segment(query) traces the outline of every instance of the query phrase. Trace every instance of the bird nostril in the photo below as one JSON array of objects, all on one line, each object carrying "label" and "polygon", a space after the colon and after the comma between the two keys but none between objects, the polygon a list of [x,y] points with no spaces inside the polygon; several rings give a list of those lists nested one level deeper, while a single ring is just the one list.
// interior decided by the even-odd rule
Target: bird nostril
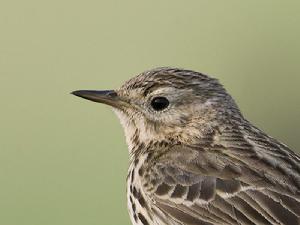
[{"label": "bird nostril", "polygon": [[111,91],[107,93],[108,96],[113,97],[118,97],[118,96],[117,92],[113,91]]}]

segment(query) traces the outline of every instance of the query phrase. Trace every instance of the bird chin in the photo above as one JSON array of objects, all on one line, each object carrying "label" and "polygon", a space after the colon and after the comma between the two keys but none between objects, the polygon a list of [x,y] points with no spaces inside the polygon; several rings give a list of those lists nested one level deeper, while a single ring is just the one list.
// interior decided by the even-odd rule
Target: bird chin
[{"label": "bird chin", "polygon": [[133,147],[133,142],[132,144],[131,138],[132,138],[134,134],[136,129],[133,124],[132,121],[130,121],[129,117],[125,110],[124,110],[117,108],[113,108],[114,113],[116,114],[123,128],[126,139],[126,142],[128,146],[129,152],[130,152]]}]

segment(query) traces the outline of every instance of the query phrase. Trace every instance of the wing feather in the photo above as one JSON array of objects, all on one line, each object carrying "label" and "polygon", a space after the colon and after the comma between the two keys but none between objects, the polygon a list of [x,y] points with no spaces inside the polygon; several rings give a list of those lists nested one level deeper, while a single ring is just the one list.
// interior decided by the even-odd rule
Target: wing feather
[{"label": "wing feather", "polygon": [[[148,193],[154,200],[156,206],[163,213],[174,219],[176,224],[193,225],[254,225],[258,224],[273,225],[300,225],[300,218],[300,178],[299,174],[300,162],[299,157],[292,152],[287,147],[260,133],[256,129],[245,128],[247,133],[238,132],[233,129],[223,130],[222,136],[216,138],[219,143],[213,143],[209,149],[199,147],[178,145],[173,147],[156,159],[155,164],[148,167],[148,174],[156,174],[151,179],[156,186]],[[255,135],[259,136],[259,138],[252,137]]]}]

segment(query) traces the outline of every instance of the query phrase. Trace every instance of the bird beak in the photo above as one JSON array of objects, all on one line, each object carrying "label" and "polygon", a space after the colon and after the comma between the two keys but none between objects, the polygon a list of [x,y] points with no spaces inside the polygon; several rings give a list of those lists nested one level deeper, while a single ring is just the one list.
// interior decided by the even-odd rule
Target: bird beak
[{"label": "bird beak", "polygon": [[73,91],[71,94],[88,100],[105,104],[118,108],[120,107],[122,102],[118,96],[118,94],[113,90],[106,90],[102,91],[92,90],[76,90],[78,91]]}]

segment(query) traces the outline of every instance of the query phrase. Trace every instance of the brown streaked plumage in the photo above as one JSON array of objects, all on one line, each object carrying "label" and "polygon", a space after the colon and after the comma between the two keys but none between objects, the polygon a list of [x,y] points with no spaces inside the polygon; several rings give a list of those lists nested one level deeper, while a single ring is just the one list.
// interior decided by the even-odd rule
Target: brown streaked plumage
[{"label": "brown streaked plumage", "polygon": [[157,68],[143,73],[126,82],[120,89],[113,91],[77,91],[72,94],[91,100],[112,105],[124,128],[131,158],[127,182],[128,207],[132,223],[136,225],[294,225],[300,224],[300,157],[286,146],[258,129],[243,117],[238,107],[231,97],[217,80],[197,72],[174,68]]}]

